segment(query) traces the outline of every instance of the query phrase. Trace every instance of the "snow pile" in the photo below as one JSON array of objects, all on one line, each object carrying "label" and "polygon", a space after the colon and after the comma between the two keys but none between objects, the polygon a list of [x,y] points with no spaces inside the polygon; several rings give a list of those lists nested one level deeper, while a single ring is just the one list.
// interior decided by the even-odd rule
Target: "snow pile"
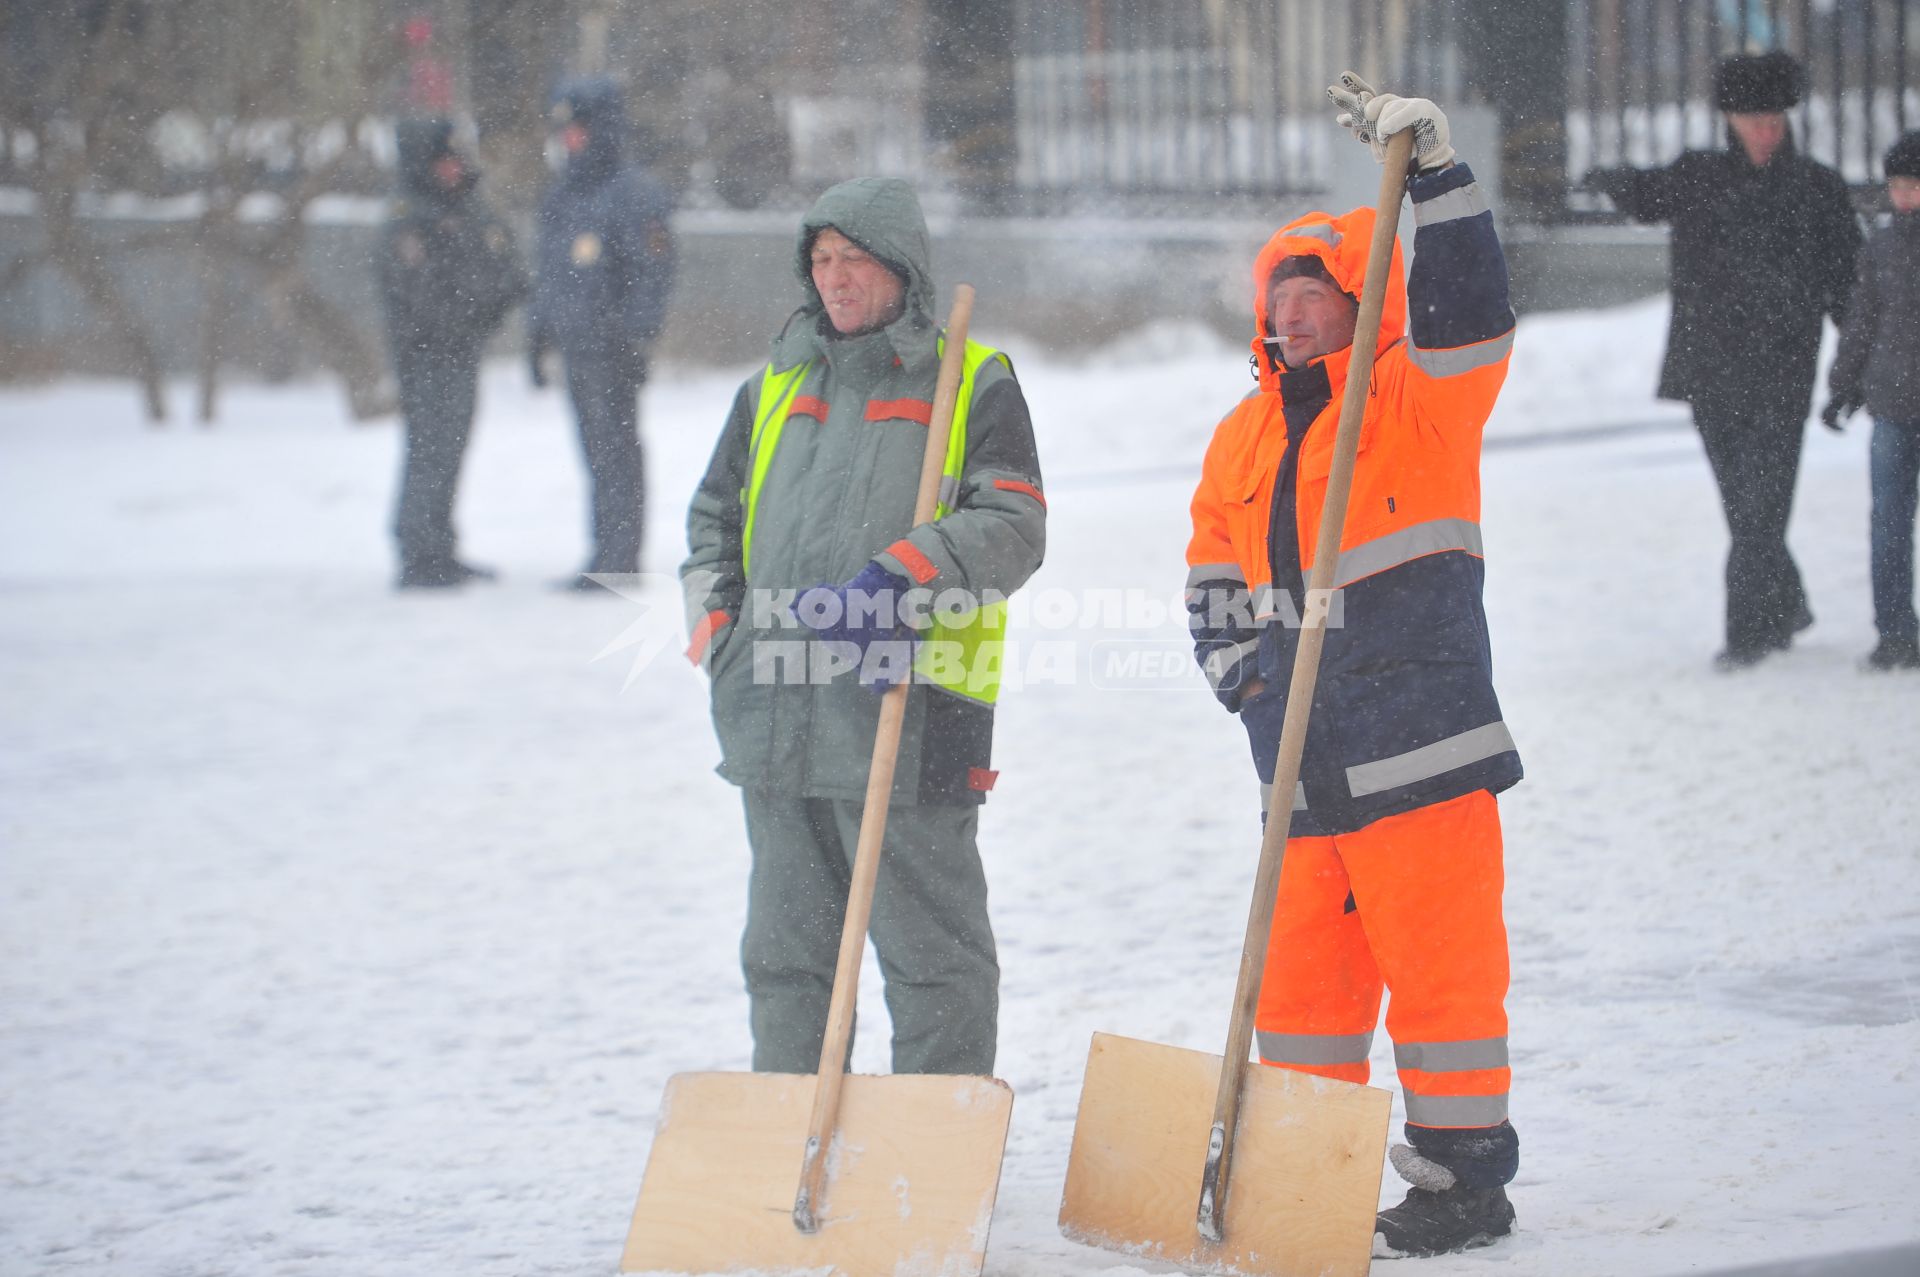
[{"label": "snow pile", "polygon": [[[736,795],[720,780],[698,675],[663,656],[623,692],[632,653],[593,660],[648,607],[679,611],[667,584],[631,599],[560,596],[543,587],[583,554],[583,483],[564,403],[505,367],[489,370],[460,512],[469,556],[502,569],[501,585],[438,598],[387,591],[395,431],[346,425],[331,387],[238,388],[217,431],[145,429],[126,388],[77,385],[0,394],[0,1271],[164,1275],[610,1274],[670,1073],[745,1067],[748,1045],[736,950],[747,863]],[[1913,1239],[1920,960],[1920,680],[1857,672],[1871,635],[1866,583],[1864,433],[1811,435],[1793,536],[1820,621],[1793,652],[1738,678],[1711,675],[1724,535],[1697,443],[1680,429],[1488,453],[1484,519],[1499,683],[1530,777],[1506,798],[1520,1233],[1489,1252],[1421,1263],[1421,1274],[1675,1272]],[[1009,1277],[1139,1274],[1138,1265],[1065,1242],[1053,1225],[1089,1037],[1096,1029],[1217,1052],[1222,1040],[1257,838],[1256,789],[1238,728],[1201,692],[1103,690],[1080,681],[1008,696],[983,834],[1005,975],[999,1071],[1017,1095],[987,1271]],[[1211,425],[1248,386],[1243,347],[1162,333],[1123,353],[1071,366],[1016,358],[1034,408],[1053,503],[1049,558],[1035,589],[1179,588],[1190,485]],[[1652,400],[1662,309],[1529,318],[1494,437],[1681,418]],[[666,372],[648,391],[651,570],[678,562],[681,514],[739,376]],[[885,1009],[869,962],[856,1067],[885,1069]],[[1177,647],[1185,628],[1173,615],[1144,639]],[[1384,1032],[1374,1078],[1393,1079]]]}]

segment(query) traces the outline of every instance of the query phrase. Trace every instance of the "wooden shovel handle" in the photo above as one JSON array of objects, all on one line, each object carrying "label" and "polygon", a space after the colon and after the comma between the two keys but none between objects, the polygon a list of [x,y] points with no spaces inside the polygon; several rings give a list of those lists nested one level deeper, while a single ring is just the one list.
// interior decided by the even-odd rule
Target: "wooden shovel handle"
[{"label": "wooden shovel handle", "polygon": [[1408,128],[1389,138],[1333,455],[1287,701],[1239,971],[1232,1020],[1221,1073],[1197,1215],[1198,1230],[1210,1241],[1224,1241],[1223,1223],[1240,1099],[1247,1067],[1282,864],[1323,645],[1329,600],[1341,541],[1360,432],[1377,349],[1391,256],[1413,145],[1413,132]]},{"label": "wooden shovel handle", "polygon": [[[884,693],[871,761],[832,993],[793,1216],[797,1228],[808,1234],[817,1231],[819,1202],[840,1101],[863,954],[910,685],[910,677]],[[963,369],[974,288],[959,284],[949,317],[919,481],[914,516],[914,527],[932,521],[937,505]]]}]

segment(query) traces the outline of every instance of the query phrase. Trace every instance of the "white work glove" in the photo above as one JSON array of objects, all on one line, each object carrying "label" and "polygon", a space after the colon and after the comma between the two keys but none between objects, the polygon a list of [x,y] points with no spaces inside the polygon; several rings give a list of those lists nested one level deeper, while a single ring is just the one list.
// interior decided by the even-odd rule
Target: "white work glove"
[{"label": "white work glove", "polygon": [[1387,139],[1408,128],[1414,131],[1413,171],[1433,171],[1453,162],[1455,153],[1449,142],[1449,125],[1443,112],[1429,99],[1377,93],[1363,80],[1351,71],[1342,73],[1337,84],[1328,87],[1328,97],[1341,109],[1335,121],[1369,146],[1377,162],[1385,163]]}]

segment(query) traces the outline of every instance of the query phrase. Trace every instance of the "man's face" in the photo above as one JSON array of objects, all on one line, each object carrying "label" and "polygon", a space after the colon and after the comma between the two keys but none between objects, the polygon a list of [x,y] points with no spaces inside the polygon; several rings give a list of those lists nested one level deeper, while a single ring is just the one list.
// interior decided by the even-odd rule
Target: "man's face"
[{"label": "man's face", "polygon": [[1300,368],[1312,360],[1348,347],[1353,341],[1358,305],[1339,289],[1319,279],[1297,276],[1277,280],[1270,286],[1268,298],[1269,323],[1284,362],[1290,368]]},{"label": "man's face", "polygon": [[560,131],[561,143],[569,155],[577,155],[586,148],[589,136],[588,130],[578,122],[566,124]]},{"label": "man's face", "polygon": [[1729,113],[1729,123],[1751,162],[1757,167],[1766,165],[1786,138],[1788,125],[1785,112],[1753,112],[1749,113]]},{"label": "man's face", "polygon": [[1888,178],[1888,193],[1893,208],[1899,213],[1909,213],[1920,212],[1920,178],[1901,176]]},{"label": "man's face", "polygon": [[826,312],[838,333],[851,336],[877,331],[898,319],[904,310],[905,284],[893,271],[831,226],[816,234],[810,252],[811,279],[826,306]]},{"label": "man's face", "polygon": [[452,191],[459,187],[465,177],[465,163],[457,154],[447,153],[436,160],[432,167],[434,179],[442,189]]}]

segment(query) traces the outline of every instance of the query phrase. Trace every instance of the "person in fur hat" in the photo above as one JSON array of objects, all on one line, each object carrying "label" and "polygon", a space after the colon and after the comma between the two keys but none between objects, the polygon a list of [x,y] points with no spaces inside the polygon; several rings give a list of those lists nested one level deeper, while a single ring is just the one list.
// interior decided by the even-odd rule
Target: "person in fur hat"
[{"label": "person in fur hat", "polygon": [[1722,59],[1714,88],[1726,121],[1726,149],[1687,152],[1666,168],[1595,170],[1587,181],[1637,221],[1671,223],[1670,280],[1673,308],[1658,395],[1690,404],[1720,496],[1731,540],[1726,566],[1725,646],[1715,657],[1716,668],[1737,671],[1784,649],[1814,620],[1786,536],[1811,398],[1823,316],[1841,320],[1851,289],[1861,235],[1845,183],[1835,171],[1799,153],[1786,112],[1803,96],[1805,72],[1795,58],[1778,51]]}]

